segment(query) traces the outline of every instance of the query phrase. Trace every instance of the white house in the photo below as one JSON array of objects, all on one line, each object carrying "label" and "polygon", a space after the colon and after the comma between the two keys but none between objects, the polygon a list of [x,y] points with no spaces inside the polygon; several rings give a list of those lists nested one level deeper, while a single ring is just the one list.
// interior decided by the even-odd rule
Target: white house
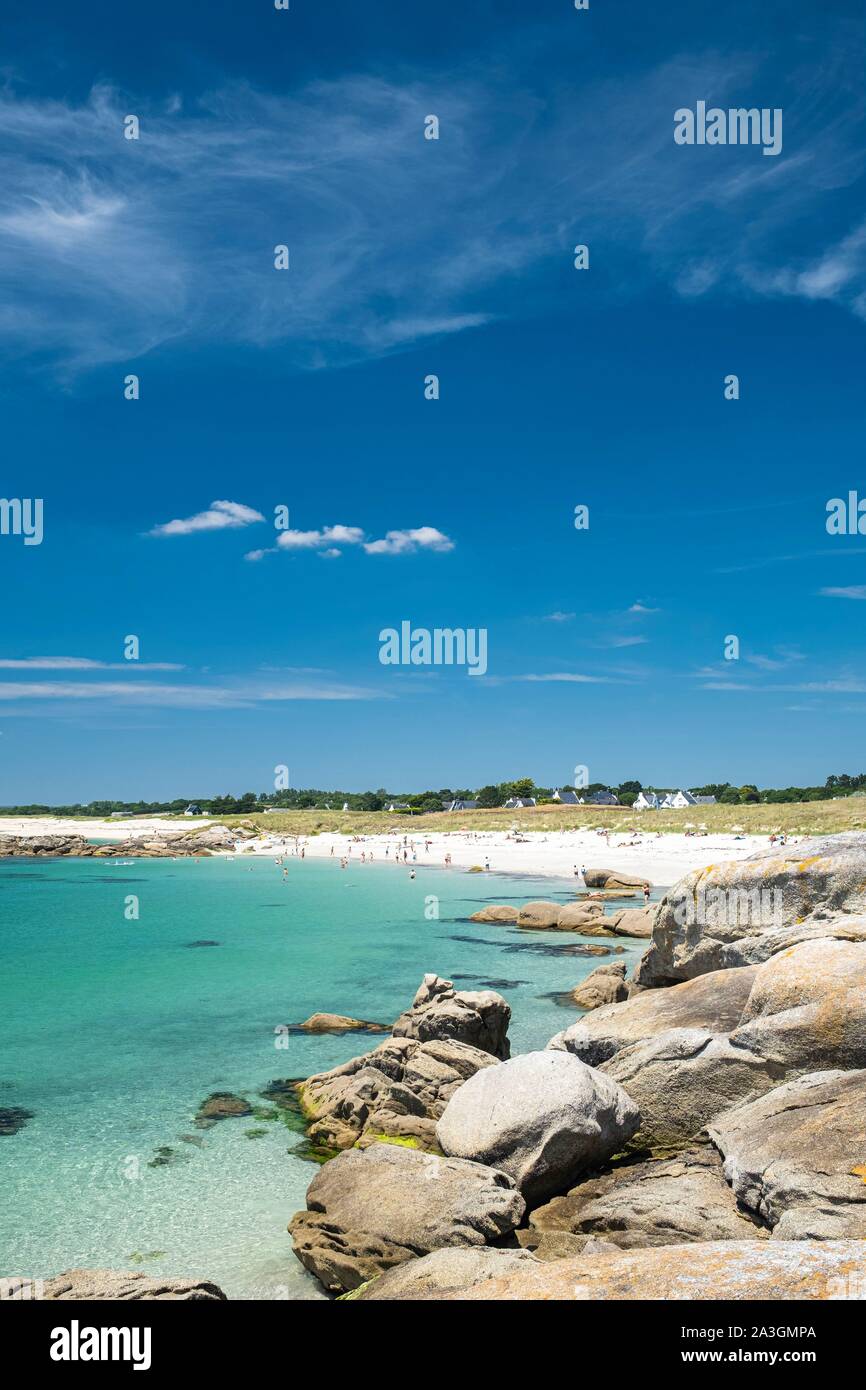
[{"label": "white house", "polygon": [[589,803],[595,805],[618,805],[620,804],[616,795],[608,790],[600,790],[592,793],[589,798]]},{"label": "white house", "polygon": [[697,803],[696,798],[688,791],[681,789],[676,791],[668,793],[660,803],[660,809],[680,809],[696,805]]},{"label": "white house", "polygon": [[639,810],[650,809],[658,810],[660,804],[658,796],[654,792],[642,790],[637,796],[633,805],[633,809]]},{"label": "white house", "polygon": [[409,810],[409,806],[408,803],[401,803],[393,801],[387,804],[385,808],[386,812],[396,812]]},{"label": "white house", "polygon": [[578,797],[576,792],[571,790],[565,790],[561,791],[557,787],[552,794],[552,801],[570,805],[583,804],[582,799]]},{"label": "white house", "polygon": [[707,795],[703,796],[697,796],[694,798],[696,805],[712,805],[716,804],[716,797],[713,795]]},{"label": "white house", "polygon": [[184,812],[184,816],[201,816],[203,813],[201,807],[197,804],[193,803],[193,804],[188,805]]},{"label": "white house", "polygon": [[452,812],[459,811],[467,811],[477,809],[478,804],[476,800],[455,799],[450,802],[447,809]]},{"label": "white house", "polygon": [[504,809],[522,809],[536,806],[536,799],[533,797],[516,797],[512,796],[504,804]]}]

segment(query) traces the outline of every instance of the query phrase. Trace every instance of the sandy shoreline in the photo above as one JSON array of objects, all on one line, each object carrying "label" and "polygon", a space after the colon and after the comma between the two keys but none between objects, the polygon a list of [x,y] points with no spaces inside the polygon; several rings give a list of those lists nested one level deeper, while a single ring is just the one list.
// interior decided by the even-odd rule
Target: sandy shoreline
[{"label": "sandy shoreline", "polygon": [[[445,854],[450,854],[452,868],[489,867],[491,873],[550,876],[573,878],[575,867],[608,868],[648,878],[656,885],[671,885],[690,870],[724,860],[740,860],[769,844],[767,836],[703,835],[611,832],[605,835],[592,831],[524,832],[517,838],[505,831],[414,832],[407,826],[405,830],[354,837],[328,832],[298,840],[274,832],[246,842],[239,854],[277,855],[284,849],[294,856],[302,844],[307,858],[349,858],[352,863],[369,862],[394,864],[397,853],[402,868],[405,837],[407,854],[406,867],[445,867]],[[212,823],[206,819],[168,820],[157,817],[116,822],[42,817],[24,818],[1,817],[0,835],[32,836],[70,834],[121,842],[131,838],[201,829]]]}]

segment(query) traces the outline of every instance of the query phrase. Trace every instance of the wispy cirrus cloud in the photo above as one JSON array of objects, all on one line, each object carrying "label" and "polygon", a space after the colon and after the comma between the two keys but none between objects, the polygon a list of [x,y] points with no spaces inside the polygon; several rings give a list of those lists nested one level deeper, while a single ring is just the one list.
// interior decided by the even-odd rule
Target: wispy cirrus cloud
[{"label": "wispy cirrus cloud", "polygon": [[157,525],[146,533],[151,536],[161,537],[180,536],[210,531],[241,528],[264,521],[264,517],[261,513],[246,505],[226,500],[215,500],[208,509],[183,519],[176,519]]},{"label": "wispy cirrus cloud", "polygon": [[853,600],[862,601],[866,600],[866,585],[855,585],[851,586],[825,587],[819,590],[820,596]]},{"label": "wispy cirrus cloud", "polygon": [[[226,81],[183,101],[155,102],[99,83],[82,102],[20,95],[7,83],[0,102],[0,350],[46,355],[70,373],[97,363],[132,359],[167,343],[287,344],[286,361],[311,370],[404,348],[538,309],[541,294],[555,307],[562,283],[555,274],[528,299],[522,282],[529,273],[563,264],[576,236],[604,241],[609,268],[618,256],[629,269],[627,292],[639,295],[654,281],[678,296],[769,296],[831,301],[856,314],[866,313],[866,222],[851,218],[846,193],[861,175],[862,80],[856,26],[843,18],[823,30],[820,68],[801,29],[781,79],[772,52],[683,53],[610,81],[550,82],[541,99],[535,75],[559,38],[559,27],[534,21],[527,43],[520,31],[442,71],[404,69],[393,79],[359,72],[274,92]],[[785,113],[785,150],[777,160],[756,159],[750,149],[675,148],[673,111],[698,91],[723,104],[739,104],[764,81]],[[442,92],[442,139],[422,139],[432,91]],[[141,119],[141,139],[123,140],[123,117],[133,110]],[[291,270],[274,270],[273,247],[291,245]]]},{"label": "wispy cirrus cloud", "polygon": [[179,671],[184,669],[184,665],[173,663],[163,663],[125,662],[113,663],[78,657],[60,656],[40,656],[27,658],[0,658],[0,669],[11,670],[42,670],[95,671],[100,670],[137,672],[146,671]]},{"label": "wispy cirrus cloud", "polygon": [[171,684],[136,681],[123,682],[101,681],[58,681],[0,682],[0,702],[104,702],[127,706],[203,709],[249,708],[274,703],[297,701],[348,701],[390,698],[389,693],[371,688],[336,682],[297,681],[281,683]]}]

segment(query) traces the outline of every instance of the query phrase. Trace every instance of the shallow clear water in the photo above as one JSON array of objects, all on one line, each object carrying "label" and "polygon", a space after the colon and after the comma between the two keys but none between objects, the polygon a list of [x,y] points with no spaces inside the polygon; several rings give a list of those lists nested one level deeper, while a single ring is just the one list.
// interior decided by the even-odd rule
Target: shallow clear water
[{"label": "shallow clear water", "polygon": [[[513,1006],[512,1051],[538,1048],[575,1016],[544,996],[577,983],[600,961],[556,953],[580,937],[469,923],[464,919],[487,902],[571,897],[573,882],[417,868],[417,879],[390,864],[354,865],[342,872],[336,860],[290,860],[287,882],[272,860],[137,861],[16,859],[0,861],[0,1107],[24,1107],[35,1115],[15,1136],[0,1136],[0,1273],[37,1277],[80,1265],[212,1278],[233,1297],[316,1298],[321,1292],[292,1256],[286,1226],[316,1169],[292,1152],[301,1138],[280,1121],[234,1118],[201,1132],[191,1124],[200,1102],[215,1089],[245,1094],[254,1104],[271,1078],[305,1076],[351,1058],[379,1041],[359,1034],[340,1037],[274,1034],[320,1009],[389,1022],[410,1003],[425,971],[434,971],[472,989],[492,980]],[[174,1151],[168,1166],[148,1166],[162,1145]],[[129,895],[139,898],[139,920],[125,918]],[[424,915],[431,894],[439,900],[439,920]],[[641,953],[640,943],[624,943],[628,962]]]}]

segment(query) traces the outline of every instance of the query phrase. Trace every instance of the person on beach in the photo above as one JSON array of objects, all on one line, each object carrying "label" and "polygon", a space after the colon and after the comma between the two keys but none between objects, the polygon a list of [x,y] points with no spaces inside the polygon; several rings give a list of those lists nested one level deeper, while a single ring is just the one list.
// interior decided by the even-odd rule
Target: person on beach
[{"label": "person on beach", "polygon": [[416,876],[416,872],[414,868],[413,867],[410,871],[409,877],[414,880]]},{"label": "person on beach", "polygon": [[646,908],[649,904],[650,900],[650,888],[648,883],[645,883],[643,889],[644,903]]},{"label": "person on beach", "polygon": [[484,867],[485,871],[490,871],[490,863],[489,858],[485,856]]}]

